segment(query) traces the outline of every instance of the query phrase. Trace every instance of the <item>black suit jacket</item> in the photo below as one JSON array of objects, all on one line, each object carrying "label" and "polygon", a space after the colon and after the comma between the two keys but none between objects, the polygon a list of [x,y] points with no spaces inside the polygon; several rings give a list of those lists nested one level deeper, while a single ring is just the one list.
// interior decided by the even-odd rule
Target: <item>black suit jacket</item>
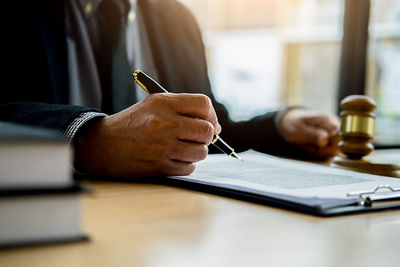
[{"label": "black suit jacket", "polygon": [[[68,91],[67,54],[65,32],[65,1],[41,0],[43,1],[25,1],[24,5],[17,1],[7,1],[1,9],[0,23],[2,38],[1,46],[0,81],[1,94],[0,103],[0,120],[4,120],[53,128],[62,131],[78,116],[83,112],[93,110],[89,108],[68,105]],[[212,100],[223,130],[222,135],[227,142],[240,151],[250,148],[269,153],[292,152],[294,148],[284,141],[277,131],[274,120],[277,113],[269,113],[256,117],[251,120],[237,123],[230,120],[226,108],[214,99],[208,77],[204,46],[201,38],[201,34],[197,24],[191,13],[181,4],[173,0],[138,0],[138,7],[143,14],[151,45],[151,49],[161,84],[171,92],[178,92],[201,93],[208,95]],[[10,18],[7,14],[8,10],[21,10],[20,19]]]}]

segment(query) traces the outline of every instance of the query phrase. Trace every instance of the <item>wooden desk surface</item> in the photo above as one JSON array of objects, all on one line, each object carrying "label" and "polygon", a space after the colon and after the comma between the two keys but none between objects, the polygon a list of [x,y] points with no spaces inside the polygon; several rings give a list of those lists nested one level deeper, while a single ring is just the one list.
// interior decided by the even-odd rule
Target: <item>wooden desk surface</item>
[{"label": "wooden desk surface", "polygon": [[321,218],[188,190],[158,185],[92,182],[95,192],[93,196],[84,196],[84,228],[91,238],[91,242],[46,246],[0,251],[0,266],[147,266],[177,267],[184,266],[323,266],[400,266],[400,210],[373,214],[366,214],[329,218]]}]

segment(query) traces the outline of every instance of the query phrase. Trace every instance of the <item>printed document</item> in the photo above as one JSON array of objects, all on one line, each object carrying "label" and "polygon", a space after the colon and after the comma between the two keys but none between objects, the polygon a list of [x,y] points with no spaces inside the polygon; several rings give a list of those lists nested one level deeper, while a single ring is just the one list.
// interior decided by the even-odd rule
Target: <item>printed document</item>
[{"label": "printed document", "polygon": [[168,178],[174,179],[241,191],[288,201],[312,207],[325,208],[354,204],[359,201],[359,197],[349,197],[347,193],[371,191],[380,185],[389,185],[396,189],[400,188],[400,179],[355,172],[347,170],[300,161],[280,158],[250,150],[239,154],[243,162],[221,154],[209,155],[206,160],[198,163],[195,172],[188,176],[173,176]]}]

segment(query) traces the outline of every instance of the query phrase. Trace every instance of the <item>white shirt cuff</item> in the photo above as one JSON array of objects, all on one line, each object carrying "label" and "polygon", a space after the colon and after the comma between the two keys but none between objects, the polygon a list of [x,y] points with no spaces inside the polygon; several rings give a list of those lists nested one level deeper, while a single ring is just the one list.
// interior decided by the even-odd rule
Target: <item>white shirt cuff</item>
[{"label": "white shirt cuff", "polygon": [[81,114],[80,115],[80,116],[75,119],[74,120],[66,129],[63,133],[63,134],[68,140],[72,140],[80,128],[86,123],[94,118],[101,117],[105,117],[108,115],[104,113],[94,112],[86,112]]}]

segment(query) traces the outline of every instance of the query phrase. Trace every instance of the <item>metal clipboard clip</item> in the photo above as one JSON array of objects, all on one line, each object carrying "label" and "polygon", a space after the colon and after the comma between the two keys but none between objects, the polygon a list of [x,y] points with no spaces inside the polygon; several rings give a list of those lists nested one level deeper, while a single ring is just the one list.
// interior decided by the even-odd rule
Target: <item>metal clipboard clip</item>
[{"label": "metal clipboard clip", "polygon": [[387,201],[393,201],[400,200],[400,188],[394,188],[388,185],[378,185],[374,190],[370,191],[362,191],[347,193],[347,196],[351,197],[356,196],[360,197],[360,201],[358,204],[361,206],[372,206],[374,202]]}]

